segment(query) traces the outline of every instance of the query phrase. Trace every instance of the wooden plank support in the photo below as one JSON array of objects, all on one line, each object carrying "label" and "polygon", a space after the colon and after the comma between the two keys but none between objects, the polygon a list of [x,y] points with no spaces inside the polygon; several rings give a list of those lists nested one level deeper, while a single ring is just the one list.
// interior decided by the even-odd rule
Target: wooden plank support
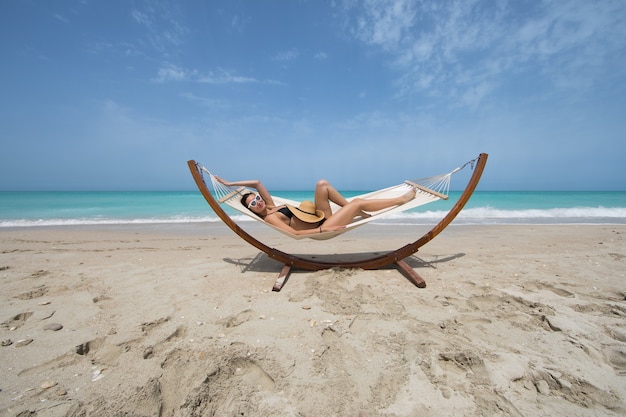
[{"label": "wooden plank support", "polygon": [[243,193],[246,189],[247,188],[242,186],[231,192],[218,200],[221,203],[223,203],[227,201],[231,198],[237,195],[243,195]]},{"label": "wooden plank support", "polygon": [[288,279],[291,270],[291,266],[285,264],[282,269],[277,279],[274,284],[272,290],[277,292],[280,291]]},{"label": "wooden plank support", "polygon": [[425,288],[426,284],[425,280],[412,268],[403,260],[398,260],[394,262],[398,269],[402,274],[419,288]]},{"label": "wooden plank support", "polygon": [[448,200],[449,197],[446,195],[433,190],[411,181],[407,180],[406,179],[405,183],[420,190],[445,200]]}]

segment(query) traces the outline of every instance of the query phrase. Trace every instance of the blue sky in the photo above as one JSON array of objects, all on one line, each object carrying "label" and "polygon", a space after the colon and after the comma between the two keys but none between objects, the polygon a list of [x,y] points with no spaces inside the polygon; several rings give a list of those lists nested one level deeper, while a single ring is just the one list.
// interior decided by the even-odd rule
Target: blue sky
[{"label": "blue sky", "polygon": [[245,1],[7,0],[0,3],[0,141],[0,190],[188,190],[195,189],[185,161],[195,159],[229,180],[259,178],[271,189],[309,189],[317,178],[327,178],[343,189],[373,189],[401,181],[446,172],[485,151],[490,155],[480,190],[626,190],[626,4],[623,0],[365,1]]}]

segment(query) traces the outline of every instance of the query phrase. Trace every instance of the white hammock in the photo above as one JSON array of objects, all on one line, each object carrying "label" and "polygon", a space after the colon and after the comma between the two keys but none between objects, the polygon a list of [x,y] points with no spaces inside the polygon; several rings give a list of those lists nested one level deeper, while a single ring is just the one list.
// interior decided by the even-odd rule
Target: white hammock
[{"label": "white hammock", "polygon": [[[355,217],[344,229],[304,235],[296,235],[266,222],[241,204],[241,197],[248,192],[256,193],[256,190],[245,187],[230,187],[220,183],[212,173],[203,166],[197,165],[201,170],[209,176],[216,199],[222,204],[226,204],[239,212],[272,228],[294,239],[312,238],[318,240],[324,240],[332,238],[374,220],[396,213],[402,212],[442,199],[447,199],[451,175],[459,171],[474,161],[469,161],[462,166],[446,174],[409,181],[384,189],[347,198],[348,201],[356,198],[367,199],[381,199],[398,197],[403,195],[413,187],[417,190],[415,197],[410,201],[404,204],[369,213],[371,217]],[[279,206],[286,204],[298,206],[300,202],[295,201],[272,195],[274,202]],[[331,208],[334,213],[340,207],[331,203]]]}]

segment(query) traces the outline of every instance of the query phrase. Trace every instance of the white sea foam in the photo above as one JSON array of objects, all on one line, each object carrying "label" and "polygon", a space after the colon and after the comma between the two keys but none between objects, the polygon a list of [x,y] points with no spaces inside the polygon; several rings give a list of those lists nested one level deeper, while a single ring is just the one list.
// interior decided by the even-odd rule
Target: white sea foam
[{"label": "white sea foam", "polygon": [[[626,219],[626,208],[584,207],[541,209],[532,209],[510,210],[498,209],[487,206],[483,207],[467,208],[460,212],[457,218],[462,219],[543,219],[578,218],[582,219],[605,218]],[[407,212],[397,215],[396,218],[431,219],[440,219],[448,213],[444,211],[427,211],[423,212]]]},{"label": "white sea foam", "polygon": [[0,221],[0,227],[10,228],[25,227],[71,226],[92,225],[122,225],[126,224],[130,225],[153,224],[182,224],[191,223],[214,222],[220,221],[220,219],[214,216],[209,216],[200,218],[184,217],[162,218],[117,219],[93,218],[71,219],[42,219],[36,220],[22,219],[8,220]]},{"label": "white sea foam", "polygon": [[[506,210],[485,206],[483,207],[467,208],[461,211],[455,220],[455,223],[466,224],[525,224],[547,223],[554,224],[563,223],[567,224],[576,223],[582,224],[589,223],[609,223],[622,224],[626,223],[626,208],[585,207],[517,210]],[[214,214],[198,217],[173,216],[175,217],[126,219],[108,218],[50,219],[40,219],[36,220],[26,219],[0,220],[0,228],[9,228],[45,226],[115,225],[167,224],[177,224],[211,222],[217,222],[221,220]],[[379,223],[408,224],[430,224],[438,222],[446,215],[448,211],[429,211],[417,212],[413,211],[390,215],[374,222]],[[248,216],[238,214],[231,217],[238,223],[255,221]]]}]

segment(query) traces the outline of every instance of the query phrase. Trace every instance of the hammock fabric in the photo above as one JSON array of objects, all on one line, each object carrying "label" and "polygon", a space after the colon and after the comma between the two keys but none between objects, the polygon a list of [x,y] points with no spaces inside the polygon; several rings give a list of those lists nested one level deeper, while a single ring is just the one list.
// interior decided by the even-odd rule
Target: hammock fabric
[{"label": "hammock fabric", "polygon": [[[310,270],[316,270],[334,267],[357,267],[365,269],[374,269],[393,263],[412,281],[419,287],[424,287],[425,283],[421,277],[402,260],[412,254],[442,231],[457,216],[471,196],[481,177],[488,155],[484,153],[447,174],[410,181],[406,181],[402,184],[350,198],[391,198],[405,194],[413,186],[417,192],[415,198],[407,203],[371,213],[370,217],[356,218],[342,230],[302,236],[293,234],[267,223],[250,211],[240,203],[241,195],[255,191],[244,187],[228,187],[220,183],[210,171],[200,164],[192,160],[188,161],[189,168],[199,189],[209,204],[226,225],[246,241],[286,265],[273,289],[277,291],[282,287],[292,266]],[[330,262],[316,261],[283,252],[267,246],[250,235],[237,224],[222,208],[219,204],[225,204],[241,213],[261,222],[294,239],[306,237],[317,239],[329,239],[372,221],[442,199],[447,199],[451,176],[469,165],[475,170],[466,188],[454,206],[440,222],[418,240],[397,250],[359,262]],[[276,205],[289,204],[296,205],[300,203],[272,195]],[[213,193],[209,191],[204,175],[209,177]],[[332,206],[334,212],[339,206]]]},{"label": "hammock fabric", "polygon": [[[344,229],[304,235],[297,235],[266,222],[241,204],[241,197],[248,193],[253,193],[257,191],[244,187],[229,187],[219,182],[209,170],[199,164],[197,168],[209,176],[215,194],[219,202],[228,206],[251,218],[269,226],[282,233],[294,239],[300,239],[309,238],[319,240],[324,240],[332,238],[379,218],[408,210],[442,199],[448,199],[450,180],[452,174],[462,169],[465,165],[447,174],[410,181],[406,181],[402,184],[372,192],[347,198],[348,202],[355,198],[368,199],[379,199],[394,198],[403,195],[412,188],[416,189],[416,196],[410,202],[371,213],[369,217],[358,217],[352,220]],[[272,195],[272,199],[279,206],[287,204],[298,206],[299,202]],[[331,202],[331,208],[333,212],[341,208]]]}]

